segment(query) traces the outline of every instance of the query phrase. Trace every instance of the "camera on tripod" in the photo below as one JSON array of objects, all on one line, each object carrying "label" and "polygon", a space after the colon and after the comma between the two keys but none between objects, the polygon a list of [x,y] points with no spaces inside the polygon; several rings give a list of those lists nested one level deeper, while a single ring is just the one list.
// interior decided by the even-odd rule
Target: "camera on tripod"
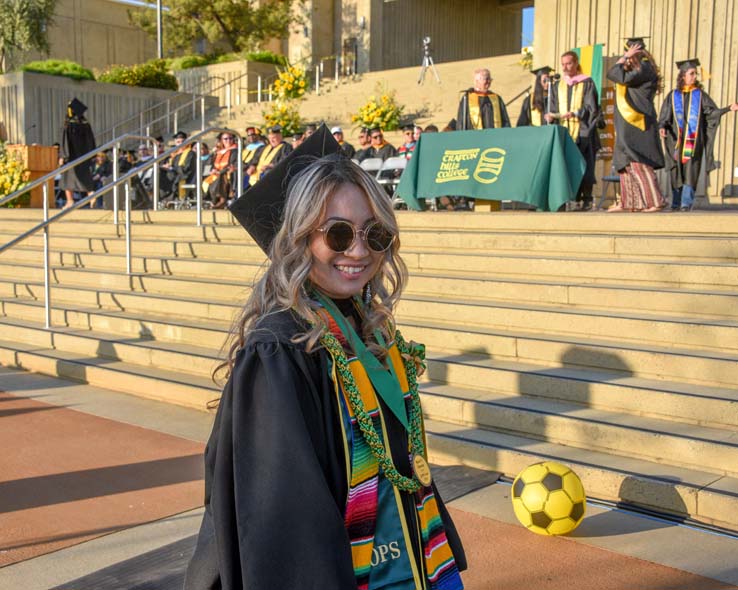
[{"label": "camera on tripod", "polygon": [[438,83],[440,84],[440,79],[435,69],[431,55],[430,49],[431,37],[425,35],[422,39],[423,55],[420,78],[419,77],[418,84],[422,84],[423,82],[426,70],[430,67]]}]

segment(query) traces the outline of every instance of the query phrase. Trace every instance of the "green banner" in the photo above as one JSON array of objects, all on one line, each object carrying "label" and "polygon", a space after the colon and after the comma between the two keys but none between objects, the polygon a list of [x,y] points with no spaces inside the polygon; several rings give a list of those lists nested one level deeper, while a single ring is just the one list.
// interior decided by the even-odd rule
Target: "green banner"
[{"label": "green banner", "polygon": [[597,90],[599,99],[602,100],[603,64],[603,44],[596,44],[596,45],[574,48],[573,51],[577,53],[583,73],[591,77],[593,80]]},{"label": "green banner", "polygon": [[398,186],[398,195],[414,210],[424,209],[424,199],[445,196],[463,196],[492,200],[512,200],[528,203],[543,211],[555,211],[566,202],[574,199],[585,170],[585,162],[578,149],[564,128],[554,125],[538,127],[506,128],[422,134]]}]

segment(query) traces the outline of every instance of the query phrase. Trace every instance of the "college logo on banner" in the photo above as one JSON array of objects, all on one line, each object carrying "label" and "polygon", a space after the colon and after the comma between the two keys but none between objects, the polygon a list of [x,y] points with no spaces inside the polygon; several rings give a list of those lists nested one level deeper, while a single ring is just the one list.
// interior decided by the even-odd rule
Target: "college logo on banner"
[{"label": "college logo on banner", "polygon": [[474,169],[473,178],[480,183],[491,184],[497,180],[503,168],[506,151],[499,148],[488,148],[482,152],[480,148],[469,148],[471,149],[445,150],[441,159],[441,163],[435,178],[435,183],[437,184],[455,181],[468,181],[472,176],[471,170]]},{"label": "college logo on banner", "polygon": [[503,168],[506,152],[505,150],[498,148],[489,148],[482,152],[473,176],[476,181],[486,184],[490,184],[496,182]]}]

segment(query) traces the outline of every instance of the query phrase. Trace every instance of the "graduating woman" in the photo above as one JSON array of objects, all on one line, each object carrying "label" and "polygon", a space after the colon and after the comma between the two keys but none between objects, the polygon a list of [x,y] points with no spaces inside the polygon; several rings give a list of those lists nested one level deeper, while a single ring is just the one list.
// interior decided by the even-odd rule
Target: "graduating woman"
[{"label": "graduating woman", "polygon": [[544,115],[549,112],[549,90],[550,76],[552,69],[548,65],[531,71],[536,76],[533,91],[523,103],[516,127],[529,126],[541,126],[547,124]]},{"label": "graduating woman", "polygon": [[[435,487],[428,466],[417,379],[423,363],[422,347],[406,342],[397,330],[392,313],[406,280],[406,269],[399,255],[398,229],[389,199],[376,181],[345,157],[324,125],[232,206],[232,212],[268,254],[272,262],[255,285],[236,328],[227,363],[229,374],[206,451],[206,512],[184,587],[188,590],[211,588],[261,590],[291,589],[454,590],[464,588],[458,571],[465,568],[464,552],[453,525]],[[332,152],[332,156],[305,159],[304,154]]]},{"label": "graduating woman", "polygon": [[653,101],[661,82],[659,71],[651,55],[647,52],[642,38],[632,38],[627,41],[625,53],[607,73],[607,78],[615,83],[616,97],[615,122],[616,138],[613,165],[620,178],[621,202],[609,208],[608,212],[631,211],[655,212],[662,209],[665,203],[660,191],[654,170],[664,168],[664,160],[657,128],[657,116]]},{"label": "graduating woman", "polygon": [[690,211],[693,205],[697,183],[704,163],[705,171],[708,175],[715,167],[713,148],[717,129],[721,117],[728,112],[738,110],[738,103],[734,103],[724,108],[719,108],[704,90],[697,79],[697,69],[700,65],[699,59],[693,58],[675,63],[679,69],[676,86],[666,98],[662,106],[658,123],[661,136],[665,138],[666,154],[670,171],[672,191],[672,210]]}]

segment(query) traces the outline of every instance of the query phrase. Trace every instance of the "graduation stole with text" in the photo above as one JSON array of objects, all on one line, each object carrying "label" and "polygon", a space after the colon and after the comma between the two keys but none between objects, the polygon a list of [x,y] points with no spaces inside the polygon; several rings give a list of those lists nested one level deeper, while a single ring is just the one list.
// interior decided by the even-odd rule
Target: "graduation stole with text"
[{"label": "graduation stole with text", "polygon": [[[558,99],[559,113],[563,114],[571,112],[576,113],[581,110],[583,104],[584,92],[584,83],[580,82],[571,86],[571,101],[569,98],[569,86],[563,77],[562,77],[558,85]],[[561,119],[561,124],[566,127],[571,137],[575,142],[579,138],[580,124],[579,117],[574,116],[568,119]]]},{"label": "graduation stole with text", "polygon": [[[676,90],[672,93],[672,106],[675,119],[677,124],[678,134],[675,152],[673,155],[674,159],[684,164],[688,162],[693,156],[696,143],[698,137],[701,108],[702,91],[698,88],[694,88],[684,92]],[[684,98],[685,94],[689,95],[686,108],[687,110],[685,115],[685,102]],[[680,155],[679,150],[680,144],[682,146]]]},{"label": "graduation stole with text", "polygon": [[483,122],[481,114],[481,99],[485,97],[489,99],[492,106],[494,128],[502,128],[502,122],[500,102],[499,96],[493,93],[481,94],[474,91],[467,92],[469,115],[473,129],[483,129]]},{"label": "graduation stole with text", "polygon": [[[341,376],[339,352],[329,349],[334,368],[333,377],[341,393],[340,405],[349,415],[351,432],[344,432],[350,462],[349,486],[344,519],[344,524],[350,540],[353,564],[358,590],[368,590],[371,572],[377,519],[380,479],[384,474],[360,426],[355,407],[349,396],[346,377]],[[432,486],[420,486],[414,494],[418,527],[421,533],[424,574],[418,574],[413,556],[408,556],[418,590],[462,590],[463,586],[454,557],[447,539]],[[386,439],[384,420],[375,390],[365,368],[359,359],[354,356],[348,358],[348,367],[364,406],[372,421],[382,444],[390,456],[389,444]],[[404,401],[404,411],[411,416],[413,409],[413,384],[417,393],[417,385],[408,381],[408,369],[405,363],[414,363],[413,359],[405,361],[400,349],[406,345],[397,331],[398,338],[386,346],[391,372],[397,376]],[[329,311],[324,306],[319,312],[330,332],[345,351],[350,336],[343,331]],[[408,531],[399,499],[399,490],[395,490],[398,517],[403,521],[402,530]],[[412,549],[412,541],[406,537],[405,544],[409,553]],[[425,439],[421,415],[422,434]]]}]

